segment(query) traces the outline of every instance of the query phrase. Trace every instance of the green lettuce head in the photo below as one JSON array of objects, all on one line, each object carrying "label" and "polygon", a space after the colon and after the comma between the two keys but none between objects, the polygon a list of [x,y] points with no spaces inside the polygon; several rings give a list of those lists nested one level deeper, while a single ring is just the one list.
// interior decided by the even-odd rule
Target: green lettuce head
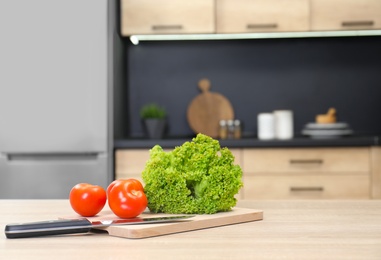
[{"label": "green lettuce head", "polygon": [[243,185],[242,180],[242,171],[240,166],[234,164],[234,157],[228,148],[221,148],[219,142],[210,137],[199,133],[191,142],[186,142],[181,146],[177,147],[172,151],[166,152],[158,145],[154,146],[150,151],[150,158],[147,162],[142,177],[145,184],[144,190],[148,199],[148,208],[153,212],[192,214],[212,214],[218,212],[231,210],[236,204],[236,200],[235,196]]}]

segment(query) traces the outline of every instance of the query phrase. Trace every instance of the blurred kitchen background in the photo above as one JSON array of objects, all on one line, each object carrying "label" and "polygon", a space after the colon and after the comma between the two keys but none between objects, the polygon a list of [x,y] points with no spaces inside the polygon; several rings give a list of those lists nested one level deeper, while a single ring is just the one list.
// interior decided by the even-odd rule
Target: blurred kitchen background
[{"label": "blurred kitchen background", "polygon": [[[109,64],[107,76],[109,80],[105,85],[108,97],[107,132],[104,137],[107,141],[104,151],[110,156],[101,184],[105,186],[111,179],[131,177],[139,178],[148,157],[148,151],[156,143],[169,150],[191,139],[196,133],[190,124],[187,112],[191,103],[201,92],[198,86],[200,80],[206,78],[210,81],[210,91],[224,96],[230,103],[234,111],[234,119],[240,120],[242,133],[239,139],[220,139],[221,145],[229,147],[236,156],[236,162],[243,167],[245,187],[240,195],[240,199],[301,199],[305,198],[326,199],[360,199],[381,198],[381,156],[379,139],[381,131],[381,2],[377,0],[200,0],[187,2],[179,0],[109,0],[105,6],[108,19],[107,35]],[[258,140],[258,118],[259,113],[271,113],[276,110],[292,111],[293,137],[286,140]],[[316,116],[327,112],[331,107],[336,110],[335,123],[346,123],[351,130],[351,134],[317,137],[304,135],[302,131],[310,123],[316,123]],[[156,103],[167,111],[166,128],[163,138],[149,139],[140,114],[143,105]],[[81,9],[82,19],[86,19],[89,13],[94,12],[91,1],[79,0],[86,3],[88,8]],[[80,178],[72,177],[65,189],[77,181],[91,180],[100,181],[88,177]],[[44,12],[54,12],[53,8],[43,10],[43,0],[36,0]],[[63,189],[59,197],[66,197]],[[6,72],[8,68],[2,65],[2,70]],[[41,197],[52,197],[49,193]],[[71,7],[77,8],[74,1]],[[8,86],[1,85],[2,90]]]}]

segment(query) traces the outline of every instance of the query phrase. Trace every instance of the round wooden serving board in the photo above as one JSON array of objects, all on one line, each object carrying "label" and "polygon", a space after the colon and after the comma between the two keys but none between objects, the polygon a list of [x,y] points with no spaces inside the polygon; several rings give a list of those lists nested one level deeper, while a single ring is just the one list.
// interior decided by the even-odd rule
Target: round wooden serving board
[{"label": "round wooden serving board", "polygon": [[210,81],[207,79],[203,79],[199,81],[199,88],[201,89],[202,93],[197,96],[193,99],[188,107],[187,113],[187,117],[188,123],[191,129],[196,133],[201,133],[209,136],[216,139],[219,135],[219,124],[220,120],[230,120],[234,119],[234,111],[232,106],[229,100],[221,94],[209,91],[210,87]]}]

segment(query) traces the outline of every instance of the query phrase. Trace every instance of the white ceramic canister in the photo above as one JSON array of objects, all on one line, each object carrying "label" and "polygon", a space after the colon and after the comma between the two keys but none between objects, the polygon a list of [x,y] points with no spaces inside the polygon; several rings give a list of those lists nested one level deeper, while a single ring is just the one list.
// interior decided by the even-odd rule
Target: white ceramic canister
[{"label": "white ceramic canister", "polygon": [[263,140],[270,140],[275,138],[275,125],[274,114],[272,113],[259,113],[257,117],[258,138],[258,139]]},{"label": "white ceramic canister", "polygon": [[288,139],[292,139],[293,137],[293,112],[290,110],[277,110],[273,112],[275,119],[275,138],[283,140]]}]

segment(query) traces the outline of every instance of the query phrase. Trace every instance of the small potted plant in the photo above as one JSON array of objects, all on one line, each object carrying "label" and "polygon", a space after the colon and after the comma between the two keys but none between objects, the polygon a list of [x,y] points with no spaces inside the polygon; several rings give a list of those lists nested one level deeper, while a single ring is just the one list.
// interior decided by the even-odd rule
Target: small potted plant
[{"label": "small potted plant", "polygon": [[154,103],[150,104],[148,104],[143,106],[140,111],[140,116],[142,120],[143,124],[144,127],[147,134],[150,139],[160,139],[163,137],[165,129],[166,123],[166,110],[158,105]]}]

